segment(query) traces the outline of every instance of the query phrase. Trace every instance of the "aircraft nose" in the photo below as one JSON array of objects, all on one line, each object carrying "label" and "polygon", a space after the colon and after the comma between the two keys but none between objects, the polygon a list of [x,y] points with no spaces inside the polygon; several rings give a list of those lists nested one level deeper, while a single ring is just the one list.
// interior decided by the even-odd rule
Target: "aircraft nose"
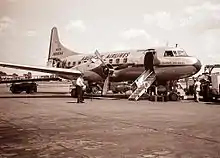
[{"label": "aircraft nose", "polygon": [[202,66],[202,65],[200,61],[200,60],[197,59],[196,63],[193,65],[196,69],[198,73],[198,70],[199,72],[201,68]]}]

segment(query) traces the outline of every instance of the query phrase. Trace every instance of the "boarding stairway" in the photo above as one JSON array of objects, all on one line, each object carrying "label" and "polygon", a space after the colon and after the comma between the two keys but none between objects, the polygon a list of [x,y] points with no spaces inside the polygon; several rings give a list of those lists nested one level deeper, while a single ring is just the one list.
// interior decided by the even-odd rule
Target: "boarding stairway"
[{"label": "boarding stairway", "polygon": [[136,89],[130,96],[128,99],[131,100],[137,101],[147,90],[153,83],[156,79],[156,75],[155,72],[149,70],[145,70],[132,84],[132,85],[136,84],[137,88]]}]

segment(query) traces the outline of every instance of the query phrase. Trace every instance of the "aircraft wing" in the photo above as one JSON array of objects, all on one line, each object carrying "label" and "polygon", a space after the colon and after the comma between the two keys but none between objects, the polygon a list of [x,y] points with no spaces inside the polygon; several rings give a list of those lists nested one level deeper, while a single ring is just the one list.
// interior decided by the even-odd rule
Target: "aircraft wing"
[{"label": "aircraft wing", "polygon": [[31,66],[16,64],[0,62],[0,66],[3,67],[19,69],[32,71],[36,71],[41,72],[54,74],[62,76],[64,76],[63,78],[71,79],[76,78],[82,74],[79,70],[73,69],[56,68],[50,67],[43,67],[35,66]]}]

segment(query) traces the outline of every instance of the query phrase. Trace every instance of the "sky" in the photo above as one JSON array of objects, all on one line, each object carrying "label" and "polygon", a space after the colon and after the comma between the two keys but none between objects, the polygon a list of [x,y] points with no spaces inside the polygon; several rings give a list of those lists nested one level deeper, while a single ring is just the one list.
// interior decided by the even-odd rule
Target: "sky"
[{"label": "sky", "polygon": [[[88,53],[93,53],[97,48],[99,52],[108,51],[130,49],[142,49],[154,46],[163,46],[167,45],[174,46],[177,42],[180,48],[184,48],[189,55],[195,56],[200,59],[203,65],[208,64],[220,63],[220,46],[219,42],[220,36],[220,0],[165,0],[167,1],[156,0],[78,0],[0,0],[0,61],[21,64],[41,66],[45,66],[47,61],[51,28],[55,26],[58,28],[59,36],[62,43],[68,48],[77,52]],[[3,68],[0,68],[8,73],[15,72],[15,70]],[[22,73],[27,71],[16,71],[18,73]]]}]

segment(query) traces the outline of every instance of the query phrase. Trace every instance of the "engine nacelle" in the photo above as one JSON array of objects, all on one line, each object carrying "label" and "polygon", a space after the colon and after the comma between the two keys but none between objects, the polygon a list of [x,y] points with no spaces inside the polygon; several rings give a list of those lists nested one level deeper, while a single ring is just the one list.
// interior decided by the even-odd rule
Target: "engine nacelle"
[{"label": "engine nacelle", "polygon": [[106,78],[108,75],[112,75],[114,73],[114,69],[112,65],[111,64],[107,64],[103,66],[103,73],[105,76]]}]

